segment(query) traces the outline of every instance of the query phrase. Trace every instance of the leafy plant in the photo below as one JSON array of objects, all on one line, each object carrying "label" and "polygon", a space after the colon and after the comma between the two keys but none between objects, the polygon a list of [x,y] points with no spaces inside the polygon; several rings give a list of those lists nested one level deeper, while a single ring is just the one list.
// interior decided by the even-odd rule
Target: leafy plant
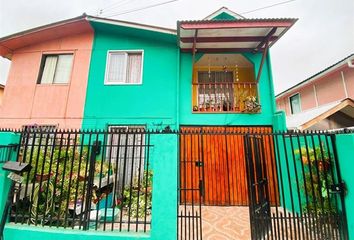
[{"label": "leafy plant", "polygon": [[255,96],[249,95],[251,96],[247,96],[244,102],[245,102],[245,110],[243,111],[248,112],[255,113],[260,111],[261,110],[261,106],[258,102],[257,97]]},{"label": "leafy plant", "polygon": [[137,177],[134,179],[131,190],[129,185],[129,187],[125,187],[123,195],[123,206],[127,207],[130,211],[130,217],[137,217],[141,218],[145,216],[145,208],[146,210],[146,215],[150,215],[152,207],[152,181],[153,173],[151,170],[147,171],[145,169],[144,174],[142,181]]},{"label": "leafy plant", "polygon": [[[35,190],[28,200],[32,201],[31,216],[32,223],[35,215],[48,217],[51,212],[54,216],[54,218],[58,217],[62,225],[62,220],[68,213],[68,204],[75,204],[75,201],[83,201],[83,197],[88,186],[87,182],[89,173],[90,165],[88,161],[89,151],[89,147],[77,147],[81,145],[77,143],[76,147],[72,146],[38,147],[40,146],[28,147],[24,156],[22,156],[26,161],[31,163],[31,169],[29,173],[24,175],[24,183],[32,184]],[[95,175],[99,177],[103,177],[110,173],[108,163],[97,160],[95,163]],[[30,184],[27,188],[32,188]],[[113,166],[110,167],[112,171]]]},{"label": "leafy plant", "polygon": [[302,187],[303,195],[308,197],[308,202],[303,208],[304,212],[309,213],[334,213],[335,210],[332,197],[328,193],[329,186],[333,184],[333,180],[330,174],[331,161],[332,157],[328,152],[323,143],[321,143],[313,148],[309,147],[301,147],[300,149],[296,149],[294,152],[298,158],[303,163],[305,172],[305,179],[303,179]]}]

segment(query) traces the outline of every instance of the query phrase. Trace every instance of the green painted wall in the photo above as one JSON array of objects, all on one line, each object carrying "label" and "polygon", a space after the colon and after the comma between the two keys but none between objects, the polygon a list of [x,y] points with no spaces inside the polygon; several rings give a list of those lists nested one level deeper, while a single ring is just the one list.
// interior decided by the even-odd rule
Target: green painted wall
[{"label": "green painted wall", "polygon": [[[161,128],[165,125],[171,125],[171,127],[176,127],[176,106],[177,62],[178,51],[175,35],[165,34],[134,29],[93,22],[92,25],[95,30],[95,36],[90,68],[83,122],[83,128],[106,128],[108,124],[127,125],[142,124],[154,129]],[[106,66],[107,50],[144,50],[143,69],[143,78],[142,85],[104,85],[104,79]]]},{"label": "green painted wall", "polygon": [[[9,173],[8,171],[4,171],[2,168],[2,164],[0,164],[0,193],[1,191],[0,198],[0,216],[2,216],[2,215],[7,198],[9,189],[10,187],[10,181],[7,177]],[[0,145],[17,144],[19,143],[20,136],[17,134],[9,132],[0,132]],[[8,159],[14,161],[15,161],[16,156],[16,152],[15,154],[12,154],[13,159]],[[3,160],[5,159],[0,159]]]},{"label": "green painted wall", "polygon": [[[99,128],[106,129],[108,125],[140,125],[145,126],[149,129],[162,129],[168,125],[172,128],[177,128],[177,100],[178,64],[179,50],[176,44],[176,36],[172,35],[109,25],[94,22],[90,24],[95,28],[95,36],[90,69],[84,114],[83,128]],[[149,235],[152,239],[175,239],[177,235],[176,231],[177,221],[177,148],[177,140],[175,135],[151,135],[152,148],[150,154],[150,166],[154,171],[153,182],[153,191],[152,229]],[[104,85],[107,54],[108,50],[143,50],[143,76],[142,85]],[[132,234],[131,239],[137,238]]]},{"label": "green painted wall", "polygon": [[153,179],[152,220],[152,224],[151,239],[157,240],[164,239],[176,239],[177,235],[177,164],[178,136],[174,134],[168,134],[164,135],[152,135],[151,140],[154,145],[151,160],[153,163],[154,171]]},{"label": "green painted wall", "polygon": [[[179,121],[181,125],[273,125],[274,121],[275,107],[275,100],[273,90],[273,85],[271,82],[271,69],[268,60],[265,61],[259,83],[259,99],[262,106],[261,112],[256,114],[251,114],[243,113],[239,114],[227,113],[211,113],[192,112],[192,54],[188,53],[181,53],[180,64],[180,87],[179,85],[180,93],[179,104],[180,108],[179,113]],[[249,53],[243,55],[254,64],[255,77],[257,76],[262,56],[261,52],[256,54]]]},{"label": "green painted wall", "polygon": [[117,232],[111,232],[85,231],[66,229],[64,230],[60,228],[38,227],[25,225],[15,224],[8,223],[5,227],[4,234],[4,240],[20,239],[24,239],[24,235],[26,239],[31,239],[35,240],[39,239],[46,240],[58,240],[56,239],[65,240],[119,240],[142,239],[150,239],[149,234],[139,234],[122,232],[118,234]]},{"label": "green painted wall", "polygon": [[346,185],[347,189],[347,194],[345,197],[345,204],[347,215],[347,219],[349,234],[349,239],[354,239],[354,176],[353,172],[354,160],[354,134],[340,134],[336,136],[336,145],[337,149],[340,168],[342,178]]}]

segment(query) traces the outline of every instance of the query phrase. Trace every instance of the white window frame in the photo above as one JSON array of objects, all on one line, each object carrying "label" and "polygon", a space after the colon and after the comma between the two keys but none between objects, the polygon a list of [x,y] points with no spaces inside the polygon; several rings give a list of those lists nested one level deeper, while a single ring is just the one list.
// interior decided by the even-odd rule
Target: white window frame
[{"label": "white window frame", "polygon": [[[143,76],[144,56],[144,50],[142,49],[136,49],[134,50],[109,50],[107,51],[106,64],[105,72],[104,85],[141,85],[144,83],[142,82]],[[111,53],[121,53],[125,54],[125,61],[124,66],[126,70],[124,73],[124,77],[126,82],[127,72],[128,53],[141,53],[141,70],[140,81],[137,83],[117,82],[111,82],[107,81],[108,77],[108,71],[110,63],[110,59]]]},{"label": "white window frame", "polygon": [[291,98],[296,95],[300,96],[299,97],[299,103],[300,111],[298,113],[303,112],[302,111],[301,95],[300,92],[297,92],[293,94],[288,97],[289,106],[290,114],[292,115],[297,114],[297,113],[293,113],[292,108]]}]

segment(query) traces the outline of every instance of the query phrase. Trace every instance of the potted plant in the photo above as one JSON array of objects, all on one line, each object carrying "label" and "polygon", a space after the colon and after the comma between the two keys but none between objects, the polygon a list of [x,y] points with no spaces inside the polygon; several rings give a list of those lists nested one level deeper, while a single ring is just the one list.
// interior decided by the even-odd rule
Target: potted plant
[{"label": "potted plant", "polygon": [[260,111],[261,107],[261,106],[258,102],[257,97],[255,96],[249,95],[251,96],[247,96],[244,102],[245,106],[244,112],[252,113],[256,113]]},{"label": "potted plant", "polygon": [[[153,174],[151,170],[147,171],[149,172],[144,171],[144,176],[141,182],[137,177],[135,178],[131,190],[129,186],[124,189],[123,200],[122,204],[125,209],[124,211],[127,216],[130,211],[130,217],[135,217],[141,218],[147,215],[151,215],[152,203],[152,180]],[[146,209],[146,214],[145,212]]]},{"label": "potted plant", "polygon": [[[310,200],[308,204],[303,207],[304,212],[311,213],[331,213],[334,211],[332,199],[327,190],[329,186],[333,184],[333,180],[330,174],[330,168],[331,164],[330,162],[332,158],[322,142],[313,147],[302,147],[298,149],[294,150],[295,155],[299,162],[301,160],[304,167],[304,177],[302,189],[305,193],[306,192]],[[318,201],[313,201],[313,199],[318,199],[316,200]],[[323,199],[320,202],[319,199]]]}]

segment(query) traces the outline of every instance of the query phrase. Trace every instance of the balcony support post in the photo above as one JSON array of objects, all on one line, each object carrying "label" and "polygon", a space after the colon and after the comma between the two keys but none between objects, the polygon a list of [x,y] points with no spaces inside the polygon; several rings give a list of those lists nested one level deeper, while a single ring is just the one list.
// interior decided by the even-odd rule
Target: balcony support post
[{"label": "balcony support post", "polygon": [[258,85],[258,83],[260,79],[264,63],[266,55],[267,55],[269,45],[269,41],[268,40],[265,44],[265,47],[263,51],[261,62],[259,68],[258,74],[257,75],[256,82]]},{"label": "balcony support post", "polygon": [[264,39],[257,47],[255,50],[256,51],[261,50],[264,44],[264,47],[261,62],[259,68],[259,70],[257,76],[256,83],[258,83],[259,82],[263,67],[264,63],[268,50],[269,46],[269,42],[274,33],[275,33],[277,29],[275,26],[267,35]]}]

